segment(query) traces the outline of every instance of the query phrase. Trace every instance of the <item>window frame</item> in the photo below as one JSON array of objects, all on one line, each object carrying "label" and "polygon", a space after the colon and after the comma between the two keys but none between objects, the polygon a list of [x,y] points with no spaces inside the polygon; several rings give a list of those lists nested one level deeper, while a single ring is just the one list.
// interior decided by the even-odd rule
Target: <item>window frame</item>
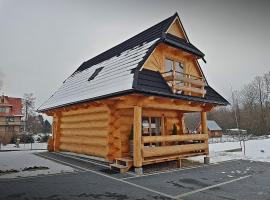
[{"label": "window frame", "polygon": [[[165,72],[166,64],[166,60],[170,60],[174,62],[173,63],[176,63],[177,62],[182,64],[183,68],[183,74],[186,74],[186,62],[182,59],[177,58],[172,56],[166,55],[165,54],[163,61],[164,59],[163,64],[163,70],[161,71]],[[174,65],[176,64],[172,64]]]}]

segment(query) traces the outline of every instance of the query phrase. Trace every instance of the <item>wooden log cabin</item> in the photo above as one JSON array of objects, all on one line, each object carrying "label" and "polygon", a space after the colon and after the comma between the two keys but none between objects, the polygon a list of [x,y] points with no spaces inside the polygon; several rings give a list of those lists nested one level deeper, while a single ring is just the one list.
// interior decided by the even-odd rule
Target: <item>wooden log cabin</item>
[{"label": "wooden log cabin", "polygon": [[[74,152],[103,158],[111,162],[111,166],[119,168],[123,171],[127,171],[132,164],[137,172],[141,171],[143,165],[179,159],[189,156],[203,155],[208,156],[207,112],[211,111],[214,107],[227,105],[229,103],[209,85],[206,80],[198,61],[199,58],[205,61],[203,53],[191,43],[176,12],[174,15],[140,33],[118,45],[83,63],[39,109],[39,111],[53,117],[53,137],[51,141],[52,150]],[[185,130],[184,115],[190,112],[201,112],[202,134],[187,134]]]}]

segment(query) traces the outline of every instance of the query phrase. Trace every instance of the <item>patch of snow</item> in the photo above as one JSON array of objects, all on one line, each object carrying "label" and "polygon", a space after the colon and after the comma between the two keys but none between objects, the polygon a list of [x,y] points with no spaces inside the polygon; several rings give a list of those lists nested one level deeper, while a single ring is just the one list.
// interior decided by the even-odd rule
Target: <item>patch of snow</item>
[{"label": "patch of snow", "polygon": [[[28,144],[20,144],[18,149],[15,144],[13,144],[1,145],[1,150],[30,150],[31,148],[31,143],[26,143]],[[45,149],[43,150],[47,149],[47,143],[32,143],[32,149]]]},{"label": "patch of snow", "polygon": [[[263,139],[258,139],[246,141],[245,144],[246,150],[245,155],[242,149],[242,152],[224,152],[228,150],[240,148],[240,143],[238,142],[229,142],[219,143],[209,144],[209,149],[210,163],[214,163],[231,160],[240,159],[255,161],[268,162],[270,162],[270,138],[267,138]],[[196,156],[189,159],[201,162],[203,161],[203,156]],[[243,145],[242,143],[242,147],[243,149]],[[249,169],[245,170],[248,171]]]},{"label": "patch of snow", "polygon": [[[74,170],[73,168],[45,159],[33,154],[35,152],[42,152],[40,151],[11,151],[7,152],[0,152],[0,170],[2,171],[6,171],[14,169],[20,171],[15,173],[5,174],[0,175],[0,179],[3,178],[11,178],[24,177],[41,175],[54,174],[62,173],[67,172],[73,172]],[[48,167],[48,169],[37,170],[33,171],[22,171],[23,169],[31,167],[36,167]]]}]

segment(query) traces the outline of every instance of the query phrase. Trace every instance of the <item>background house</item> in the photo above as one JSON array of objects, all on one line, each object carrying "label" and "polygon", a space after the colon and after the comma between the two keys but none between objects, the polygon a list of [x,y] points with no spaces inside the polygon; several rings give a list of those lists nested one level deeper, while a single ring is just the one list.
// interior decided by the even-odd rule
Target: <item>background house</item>
[{"label": "background house", "polygon": [[15,135],[21,132],[22,128],[22,102],[21,98],[18,98],[10,97],[2,95],[0,98],[0,142],[4,144],[9,143],[13,135]]},{"label": "background house", "polygon": [[[222,128],[215,122],[217,121],[211,120],[207,120],[207,122],[208,134],[210,138],[218,137],[222,137],[223,131],[222,133]],[[199,125],[198,129],[197,127],[197,132],[201,133],[201,125]]]}]

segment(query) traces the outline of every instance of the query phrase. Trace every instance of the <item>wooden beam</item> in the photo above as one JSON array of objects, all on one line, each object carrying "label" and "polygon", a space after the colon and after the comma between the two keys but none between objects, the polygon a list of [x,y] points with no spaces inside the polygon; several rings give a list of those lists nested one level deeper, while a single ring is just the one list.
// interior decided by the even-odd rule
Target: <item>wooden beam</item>
[{"label": "wooden beam", "polygon": [[177,91],[181,91],[188,92],[197,93],[203,95],[207,94],[206,93],[206,90],[198,88],[186,86],[182,86],[176,85],[175,88]]},{"label": "wooden beam", "polygon": [[207,113],[205,112],[201,112],[201,122],[202,134],[207,134],[207,139],[203,142],[207,145],[207,149],[206,151],[208,156],[209,152],[208,141],[208,134],[207,119]]},{"label": "wooden beam", "polygon": [[182,104],[177,105],[172,103],[173,102],[168,103],[154,102],[150,102],[152,103],[144,104],[143,107],[148,108],[162,109],[177,110],[187,111],[200,112],[202,111],[202,108],[199,106],[191,106],[187,104],[184,104],[180,105]]},{"label": "wooden beam", "polygon": [[207,125],[207,113],[205,112],[201,112],[201,118],[202,132],[204,134],[208,134]]},{"label": "wooden beam", "polygon": [[183,135],[174,135],[156,136],[146,136],[142,137],[143,141],[143,143],[151,143],[166,142],[183,141],[196,140],[200,140],[200,141],[208,139],[208,135],[206,134],[187,134]]},{"label": "wooden beam", "polygon": [[198,151],[203,151],[208,149],[208,145],[204,143],[197,143],[199,144],[195,144],[177,145],[169,146],[151,147],[145,147],[143,148],[143,152],[144,158],[155,157],[160,156],[179,155],[186,153],[188,153]]},{"label": "wooden beam", "polygon": [[138,106],[135,106],[134,109],[134,122],[133,120],[134,127],[133,132],[134,130],[133,141],[133,151],[134,167],[140,168],[141,166],[142,168],[142,129],[141,125],[142,117],[142,108]]}]

